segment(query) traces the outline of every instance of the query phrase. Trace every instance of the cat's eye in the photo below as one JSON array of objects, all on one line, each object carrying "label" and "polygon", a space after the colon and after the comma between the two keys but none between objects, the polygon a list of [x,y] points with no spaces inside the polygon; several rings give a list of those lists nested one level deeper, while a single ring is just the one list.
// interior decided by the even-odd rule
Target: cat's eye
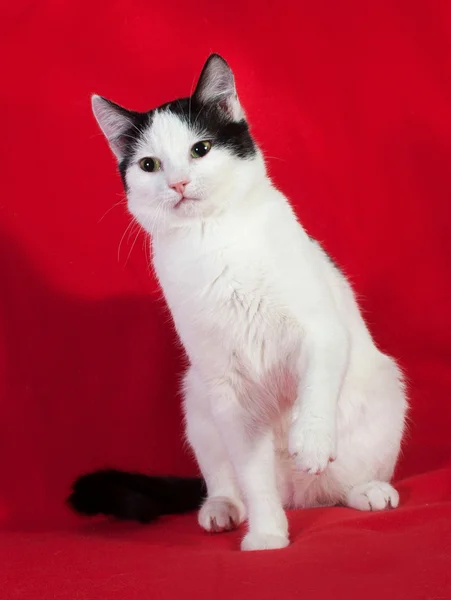
[{"label": "cat's eye", "polygon": [[139,165],[142,170],[146,172],[155,172],[160,170],[161,168],[161,163],[158,158],[146,157],[144,158],[143,158],[139,161]]},{"label": "cat's eye", "polygon": [[194,158],[200,158],[206,155],[210,150],[212,145],[210,141],[200,141],[202,142],[198,142],[192,146],[191,151],[191,156]]}]

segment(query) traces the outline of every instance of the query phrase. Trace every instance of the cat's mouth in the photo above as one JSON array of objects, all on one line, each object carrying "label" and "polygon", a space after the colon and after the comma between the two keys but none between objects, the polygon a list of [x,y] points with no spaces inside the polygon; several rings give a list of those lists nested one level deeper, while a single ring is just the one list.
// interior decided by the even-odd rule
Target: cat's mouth
[{"label": "cat's mouth", "polygon": [[190,202],[195,201],[195,198],[184,196],[182,196],[176,203],[174,206],[175,209],[179,208],[182,204],[185,204]]}]

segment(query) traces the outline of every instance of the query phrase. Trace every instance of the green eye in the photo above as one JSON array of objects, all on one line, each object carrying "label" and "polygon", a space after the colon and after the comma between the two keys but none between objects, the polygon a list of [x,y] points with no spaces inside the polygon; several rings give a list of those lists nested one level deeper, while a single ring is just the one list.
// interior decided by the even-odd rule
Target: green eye
[{"label": "green eye", "polygon": [[191,156],[194,158],[200,158],[206,155],[210,150],[212,145],[210,141],[203,141],[195,143],[191,149]]},{"label": "green eye", "polygon": [[161,163],[158,158],[145,157],[139,161],[139,165],[142,170],[146,172],[155,172],[160,170],[161,168]]}]

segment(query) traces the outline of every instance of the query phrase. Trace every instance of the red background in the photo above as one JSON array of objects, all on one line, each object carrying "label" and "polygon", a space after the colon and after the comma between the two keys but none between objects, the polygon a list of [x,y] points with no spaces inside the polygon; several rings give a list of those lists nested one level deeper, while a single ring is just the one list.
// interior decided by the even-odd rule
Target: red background
[{"label": "red background", "polygon": [[[333,597],[451,598],[451,245],[449,224],[451,189],[451,6],[450,2],[382,1],[214,2],[18,1],[2,2],[0,18],[1,78],[0,318],[0,598],[122,599],[161,598],[328,598]],[[79,521],[62,505],[72,479],[80,472],[105,465],[176,474],[195,474],[195,466],[182,444],[178,390],[181,357],[164,304],[149,270],[143,235],[129,221],[113,159],[90,113],[90,93],[97,92],[131,108],[144,110],[189,92],[209,52],[221,52],[235,70],[239,92],[276,184],[291,198],[304,225],[342,265],[354,283],[371,329],[381,347],[398,358],[408,375],[412,408],[409,432],[398,473],[402,508],[374,516],[340,508],[290,512],[293,544],[285,551],[247,554],[238,553],[240,533],[210,536],[199,531],[194,515],[166,518],[151,528]]]}]

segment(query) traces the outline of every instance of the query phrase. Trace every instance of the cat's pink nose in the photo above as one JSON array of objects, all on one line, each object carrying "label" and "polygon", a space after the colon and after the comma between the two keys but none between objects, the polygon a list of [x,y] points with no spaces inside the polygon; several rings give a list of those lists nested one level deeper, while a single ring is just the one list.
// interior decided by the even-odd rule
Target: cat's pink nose
[{"label": "cat's pink nose", "polygon": [[184,180],[171,184],[169,184],[169,187],[173,189],[183,196],[184,195],[185,187],[189,182],[188,180]]}]

